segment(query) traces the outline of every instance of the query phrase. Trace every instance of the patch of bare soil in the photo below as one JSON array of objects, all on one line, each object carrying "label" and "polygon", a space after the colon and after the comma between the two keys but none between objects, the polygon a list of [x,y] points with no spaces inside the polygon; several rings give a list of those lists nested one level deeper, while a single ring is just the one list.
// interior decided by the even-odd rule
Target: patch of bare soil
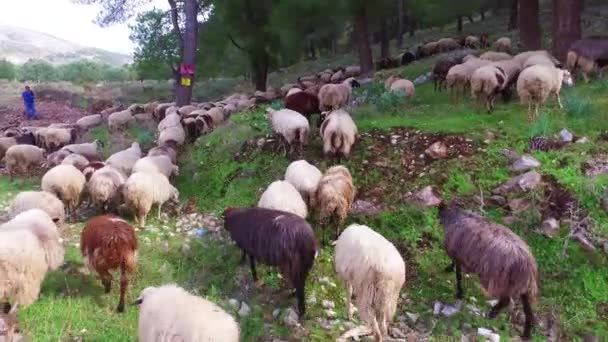
[{"label": "patch of bare soil", "polygon": [[53,123],[73,123],[86,114],[82,110],[75,108],[64,102],[48,101],[36,101],[36,109],[38,113],[39,120],[27,120],[24,112],[24,108],[23,104],[17,101],[8,104],[0,105],[0,130],[11,127],[36,126],[47,126]]}]

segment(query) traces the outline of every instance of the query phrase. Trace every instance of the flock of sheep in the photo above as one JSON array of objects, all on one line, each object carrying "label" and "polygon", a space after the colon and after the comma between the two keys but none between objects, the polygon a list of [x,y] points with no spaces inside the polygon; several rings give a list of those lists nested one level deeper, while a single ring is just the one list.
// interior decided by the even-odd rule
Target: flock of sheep
[{"label": "flock of sheep", "polygon": [[[45,165],[50,168],[41,179],[41,191],[26,191],[17,195],[10,207],[7,222],[0,226],[0,301],[8,302],[0,313],[0,322],[14,327],[16,309],[36,302],[45,274],[63,264],[64,252],[59,227],[80,207],[82,198],[105,213],[129,210],[142,228],[153,205],[157,205],[159,218],[163,204],[179,201],[179,192],[169,181],[180,171],[175,162],[181,146],[220,125],[232,114],[283,96],[286,109],[267,109],[268,121],[288,153],[294,149],[301,153],[310,136],[310,115],[321,112],[319,132],[326,156],[348,157],[358,134],[355,122],[346,109],[360,72],[356,66],[299,78],[298,83],[252,96],[235,94],[222,101],[177,107],[172,103],[151,103],[107,110],[102,113],[81,118],[75,125],[57,124],[42,128],[8,129],[0,139],[0,154],[11,176],[27,173],[35,166]],[[256,261],[277,267],[295,289],[300,316],[305,314],[305,283],[319,251],[314,231],[306,220],[310,212],[315,211],[323,229],[332,221],[336,229],[334,264],[337,274],[347,285],[347,315],[352,318],[350,302],[353,294],[360,318],[370,326],[377,341],[382,340],[395,313],[400,291],[405,282],[405,261],[393,244],[369,227],[353,223],[341,232],[354,199],[356,191],[350,171],[342,165],[332,166],[324,173],[304,159],[289,164],[283,179],[268,185],[255,208],[228,208],[224,211],[225,227],[245,258],[249,258],[253,279],[257,280]],[[507,228],[470,212],[459,209],[457,203],[440,203],[439,214],[445,233],[445,246],[455,271],[457,298],[463,298],[462,271],[477,274],[484,290],[499,301],[490,311],[491,319],[514,298],[521,298],[526,316],[523,337],[530,338],[533,319],[531,305],[538,296],[538,266],[526,243]],[[551,94],[558,96],[561,84],[570,82],[570,74],[546,51],[526,52],[510,57],[510,40],[501,37],[496,43],[499,51],[487,52],[478,57],[471,55],[441,58],[432,70],[438,89],[446,86],[455,91],[469,88],[475,97],[485,97],[489,111],[493,108],[495,95],[507,93],[516,82],[520,98],[537,106]],[[146,288],[137,301],[140,306],[139,341],[154,341],[178,334],[188,340],[239,341],[239,328],[233,317],[209,301],[190,294],[174,284]],[[137,265],[138,238],[134,228],[119,216],[105,214],[89,219],[81,233],[81,253],[87,265],[99,275],[107,293],[111,288],[111,270],[120,270],[120,297],[117,311],[123,312],[129,280]],[[122,130],[133,121],[157,121],[158,144],[144,156],[138,142],[102,161],[100,142],[74,143],[81,133],[106,121],[111,131]],[[411,97],[415,94],[414,83],[392,75],[385,83],[387,91],[400,91]],[[438,51],[451,50],[455,45],[448,38],[434,44]],[[467,45],[486,44],[473,38],[464,39]],[[425,44],[421,54],[431,54],[435,51]],[[176,303],[188,305],[189,311],[185,314]]]}]

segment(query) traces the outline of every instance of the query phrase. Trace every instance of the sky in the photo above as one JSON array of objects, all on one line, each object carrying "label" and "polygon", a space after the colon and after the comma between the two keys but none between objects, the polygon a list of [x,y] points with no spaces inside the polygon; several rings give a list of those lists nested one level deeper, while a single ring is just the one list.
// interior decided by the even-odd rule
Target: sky
[{"label": "sky", "polygon": [[[82,5],[73,3],[69,0],[0,0],[0,24],[19,27],[42,32],[85,46],[94,47],[130,55],[133,51],[134,45],[129,39],[130,31],[127,24],[116,24],[103,29],[93,22],[99,9],[94,5]],[[142,9],[150,9],[154,7],[165,9],[169,7],[167,0],[150,0],[150,4],[145,5]]]}]

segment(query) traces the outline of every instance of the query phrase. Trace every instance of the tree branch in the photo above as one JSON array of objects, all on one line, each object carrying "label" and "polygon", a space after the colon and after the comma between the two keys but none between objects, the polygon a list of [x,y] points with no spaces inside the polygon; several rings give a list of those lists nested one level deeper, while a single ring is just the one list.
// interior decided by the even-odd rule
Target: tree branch
[{"label": "tree branch", "polygon": [[184,47],[184,43],[181,31],[179,26],[178,13],[177,5],[175,0],[168,0],[169,3],[171,8],[170,12],[171,14],[171,18],[173,26],[173,30],[178,42],[179,47],[183,54]]},{"label": "tree branch", "polygon": [[244,48],[238,44],[232,36],[231,34],[228,34],[228,37],[234,46],[241,50],[245,52],[247,52],[247,49]]}]

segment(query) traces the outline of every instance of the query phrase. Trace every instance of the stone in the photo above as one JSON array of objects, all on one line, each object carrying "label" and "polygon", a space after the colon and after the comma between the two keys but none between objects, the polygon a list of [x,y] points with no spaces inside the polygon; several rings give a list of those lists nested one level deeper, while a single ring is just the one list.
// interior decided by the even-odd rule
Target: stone
[{"label": "stone", "polygon": [[433,143],[424,151],[426,155],[433,159],[444,159],[448,157],[448,148],[444,143],[440,141],[437,141]]},{"label": "stone", "polygon": [[574,240],[578,241],[582,248],[589,252],[595,252],[595,248],[593,244],[581,233],[576,233],[570,237]]},{"label": "stone", "polygon": [[238,309],[240,306],[240,302],[236,299],[233,298],[228,301],[228,302],[231,307],[235,309]]},{"label": "stone", "polygon": [[501,152],[508,160],[511,164],[522,157],[516,152],[510,149],[503,149]]},{"label": "stone", "polygon": [[238,313],[239,317],[248,317],[251,312],[251,310],[248,305],[244,302],[242,302],[241,305],[240,309]]},{"label": "stone", "polygon": [[492,190],[492,193],[496,195],[505,195],[510,193],[521,192],[525,192],[537,188],[541,182],[541,175],[536,171],[530,171],[523,174],[510,179],[504,184]]},{"label": "stone", "polygon": [[438,206],[441,202],[442,201],[439,197],[435,195],[432,187],[431,186],[427,186],[418,192],[414,194],[414,196],[415,200],[421,204],[426,207],[433,207]]},{"label": "stone", "polygon": [[273,310],[272,315],[274,319],[275,317],[275,320],[278,316],[279,317],[281,310],[277,308],[278,309]]},{"label": "stone", "polygon": [[419,315],[415,313],[407,312],[406,311],[406,315],[409,323],[410,322],[413,326],[418,321],[419,317]]},{"label": "stone", "polygon": [[334,310],[329,309],[326,309],[325,311],[325,315],[329,318],[334,318],[338,315],[337,314]]},{"label": "stone", "polygon": [[313,295],[309,296],[308,297],[307,302],[314,305],[315,304],[317,303],[317,300],[315,296]]},{"label": "stone", "polygon": [[588,143],[589,141],[588,137],[584,136],[586,137],[583,137],[577,140],[576,143],[583,144]]},{"label": "stone", "polygon": [[537,168],[541,166],[540,162],[531,156],[529,155],[526,155],[522,156],[518,159],[514,161],[510,167],[510,170],[518,173],[523,172],[529,171]]},{"label": "stone", "polygon": [[369,201],[361,200],[356,200],[352,205],[351,209],[351,213],[354,215],[365,215],[372,216],[378,214],[382,212],[382,208],[379,206]]},{"label": "stone", "polygon": [[458,300],[454,305],[444,305],[441,310],[441,314],[447,317],[450,317],[454,315],[460,311],[462,306],[462,301]]},{"label": "stone", "polygon": [[406,338],[406,335],[399,329],[394,327],[389,329],[389,335],[393,337],[394,338]]},{"label": "stone", "polygon": [[469,323],[463,323],[462,326],[462,330],[466,332],[471,331],[473,328],[471,324]]},{"label": "stone", "polygon": [[283,320],[284,323],[289,326],[295,326],[299,324],[299,320],[298,322],[299,317],[295,310],[292,308],[288,308],[284,317]]},{"label": "stone", "polygon": [[544,220],[541,225],[541,229],[544,234],[549,237],[554,237],[558,233],[560,228],[560,224],[558,220],[552,217],[551,217]]},{"label": "stone", "polygon": [[505,197],[497,195],[494,195],[490,197],[490,202],[496,205],[501,207],[506,205],[507,203],[507,201]]},{"label": "stone", "polygon": [[322,303],[323,308],[327,309],[331,309],[335,308],[335,306],[334,302],[327,300],[323,300]]},{"label": "stone", "polygon": [[440,314],[443,307],[443,303],[436,301],[433,306],[433,315],[438,315]]},{"label": "stone", "polygon": [[513,199],[508,202],[508,206],[510,210],[513,215],[517,215],[523,212],[528,210],[531,206],[532,205],[530,201],[526,199],[522,199],[516,198],[517,199]]},{"label": "stone", "polygon": [[477,334],[487,339],[487,341],[494,342],[500,342],[500,335],[496,334],[490,330],[485,328],[478,328]]},{"label": "stone", "polygon": [[561,130],[559,134],[562,141],[568,143],[573,141],[574,137],[572,133],[568,130],[564,128],[564,129]]}]

